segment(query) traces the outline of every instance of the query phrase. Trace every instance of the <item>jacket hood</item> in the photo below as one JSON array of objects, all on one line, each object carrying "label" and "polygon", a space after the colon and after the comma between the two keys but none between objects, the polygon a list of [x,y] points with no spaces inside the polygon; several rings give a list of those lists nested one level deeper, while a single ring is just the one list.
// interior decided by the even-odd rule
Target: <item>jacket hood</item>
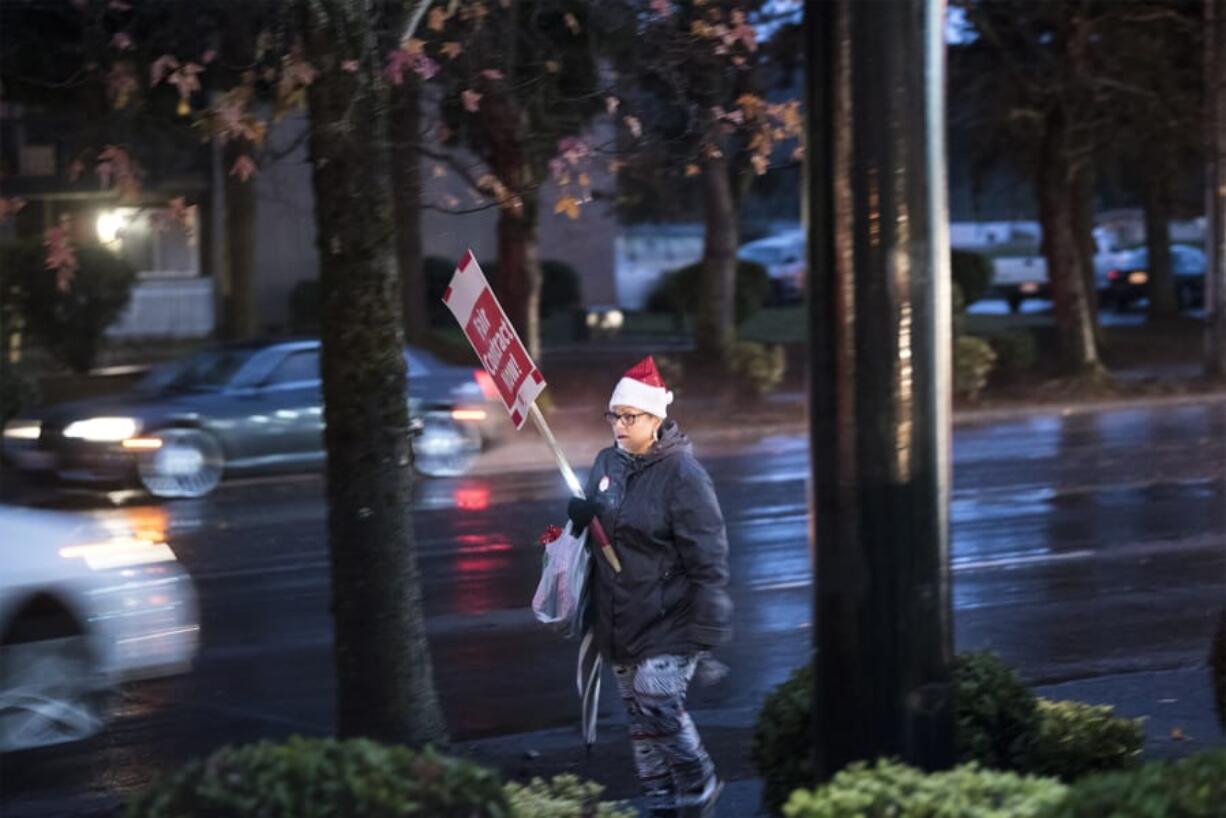
[{"label": "jacket hood", "polygon": [[664,421],[660,428],[660,437],[646,453],[639,455],[634,455],[620,448],[616,449],[618,455],[629,460],[633,468],[642,468],[678,454],[692,452],[692,444],[688,436],[681,431],[674,420],[669,419]]}]

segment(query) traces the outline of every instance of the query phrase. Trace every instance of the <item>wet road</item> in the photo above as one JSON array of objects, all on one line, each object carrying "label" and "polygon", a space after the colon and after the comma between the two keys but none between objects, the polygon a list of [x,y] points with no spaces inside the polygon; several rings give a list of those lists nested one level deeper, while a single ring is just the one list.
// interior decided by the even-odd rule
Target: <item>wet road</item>
[{"label": "wet road", "polygon": [[[954,597],[958,649],[993,648],[1037,682],[1200,663],[1215,614],[1226,597],[1226,404],[1200,404],[964,424],[956,428],[952,502]],[[196,670],[190,675],[132,685],[121,695],[114,724],[105,734],[81,745],[36,751],[0,759],[0,814],[6,817],[26,803],[63,794],[116,793],[140,786],[159,770],[224,743],[330,729],[332,693],[324,507],[320,480],[294,477],[231,485],[207,500],[95,510],[91,513],[124,515],[144,526],[161,527],[199,585],[204,641]],[[554,472],[541,468],[420,484],[415,516],[438,686],[454,737],[463,739],[574,723],[573,646],[536,627],[527,608],[538,575],[538,531],[562,515],[564,488]],[[696,439],[699,455],[714,477],[728,520],[739,638],[721,657],[733,668],[725,684],[695,691],[694,709],[752,707],[806,657],[811,633],[806,507],[807,440],[799,434],[765,437],[733,445]],[[616,710],[606,684],[605,714]]]}]

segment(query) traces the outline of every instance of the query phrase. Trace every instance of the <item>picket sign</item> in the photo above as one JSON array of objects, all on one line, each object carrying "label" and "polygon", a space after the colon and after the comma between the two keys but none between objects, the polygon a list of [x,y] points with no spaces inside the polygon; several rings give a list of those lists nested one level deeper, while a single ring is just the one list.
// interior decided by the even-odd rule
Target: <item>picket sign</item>
[{"label": "picket sign", "polygon": [[[468,250],[460,261],[443,295],[443,301],[456,319],[496,387],[516,429],[521,429],[530,417],[550,448],[564,479],[574,496],[584,498],[584,492],[580,483],[535,401],[546,385],[543,375],[533,361],[515,329],[493,292],[472,251]],[[591,529],[606,559],[617,573],[621,570],[620,563],[598,519],[592,518]]]}]

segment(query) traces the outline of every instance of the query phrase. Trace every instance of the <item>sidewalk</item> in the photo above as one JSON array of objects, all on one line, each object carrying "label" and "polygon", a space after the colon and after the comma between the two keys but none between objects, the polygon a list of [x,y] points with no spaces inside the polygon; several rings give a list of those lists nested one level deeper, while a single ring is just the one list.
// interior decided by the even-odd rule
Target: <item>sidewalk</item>
[{"label": "sidewalk", "polygon": [[[1187,667],[1090,678],[1036,687],[1034,692],[1044,697],[1113,705],[1120,717],[1145,718],[1146,743],[1144,753],[1146,760],[1175,758],[1211,748],[1226,747],[1226,737],[1216,723],[1207,667]],[[623,715],[601,720],[597,744],[587,756],[576,726],[464,742],[454,746],[453,752],[499,769],[506,778],[525,780],[534,776],[547,777],[569,772],[605,785],[607,800],[629,799],[634,806],[639,807]],[[716,811],[717,818],[752,818],[765,815],[760,809],[762,783],[747,760],[757,711],[747,709],[694,711],[693,716],[727,784]]]}]

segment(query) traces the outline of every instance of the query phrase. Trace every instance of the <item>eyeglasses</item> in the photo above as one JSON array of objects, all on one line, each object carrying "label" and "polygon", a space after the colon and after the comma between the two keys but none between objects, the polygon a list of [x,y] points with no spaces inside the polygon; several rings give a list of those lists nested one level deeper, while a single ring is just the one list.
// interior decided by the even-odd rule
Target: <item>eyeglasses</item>
[{"label": "eyeglasses", "polygon": [[627,428],[633,426],[637,420],[647,414],[646,412],[617,414],[612,412],[605,412],[603,416],[606,421],[612,425],[616,425],[620,420]]}]

